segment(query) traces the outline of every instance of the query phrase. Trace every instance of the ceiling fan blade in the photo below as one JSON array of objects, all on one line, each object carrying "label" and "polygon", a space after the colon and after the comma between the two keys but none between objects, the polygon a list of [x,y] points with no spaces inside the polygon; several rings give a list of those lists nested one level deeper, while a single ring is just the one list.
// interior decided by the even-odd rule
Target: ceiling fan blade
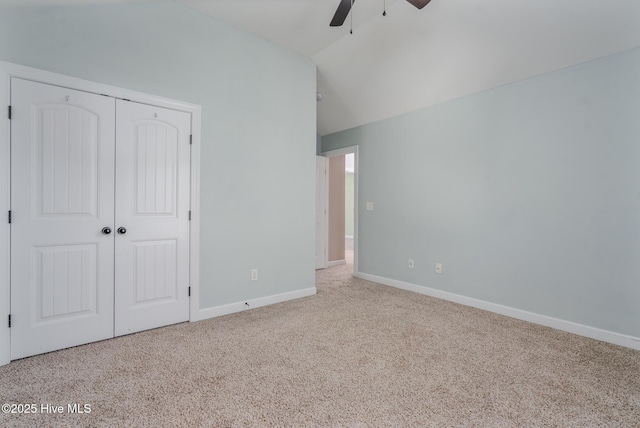
[{"label": "ceiling fan blade", "polygon": [[408,2],[414,6],[419,9],[421,9],[427,5],[431,0],[407,0]]},{"label": "ceiling fan blade", "polygon": [[356,0],[341,0],[340,3],[330,24],[330,26],[342,26],[351,9],[352,2]]}]

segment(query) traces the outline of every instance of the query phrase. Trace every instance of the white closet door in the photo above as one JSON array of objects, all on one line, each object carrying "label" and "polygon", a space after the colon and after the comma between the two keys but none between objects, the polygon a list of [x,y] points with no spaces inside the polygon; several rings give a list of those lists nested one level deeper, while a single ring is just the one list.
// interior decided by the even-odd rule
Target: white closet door
[{"label": "white closet door", "polygon": [[116,268],[115,289],[115,332],[116,336],[189,320],[189,229],[190,179],[190,114],[117,99],[116,116],[116,220],[115,253]]},{"label": "white closet door", "polygon": [[113,329],[114,233],[102,234],[103,227],[113,228],[114,212],[114,99],[102,96],[13,78],[11,82],[12,119],[11,124],[12,184],[11,201],[12,218],[11,231],[11,358],[15,359],[112,337]]}]

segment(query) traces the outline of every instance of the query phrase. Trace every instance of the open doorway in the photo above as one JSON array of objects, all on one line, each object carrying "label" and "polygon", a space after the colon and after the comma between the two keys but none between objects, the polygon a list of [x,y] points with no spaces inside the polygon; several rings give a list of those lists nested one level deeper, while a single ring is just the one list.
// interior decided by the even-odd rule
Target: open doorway
[{"label": "open doorway", "polygon": [[354,252],[355,211],[355,154],[353,153],[344,154],[345,158],[345,211],[345,258],[346,264],[353,264]]},{"label": "open doorway", "polygon": [[327,158],[327,244],[327,267],[345,264],[352,265],[353,273],[357,273],[357,146],[323,153]]},{"label": "open doorway", "polygon": [[327,194],[328,204],[327,208],[328,222],[328,267],[344,264],[346,263],[345,250],[346,224],[345,205],[346,175],[345,159],[346,155],[340,154],[328,158],[328,167],[327,171],[328,189]]}]

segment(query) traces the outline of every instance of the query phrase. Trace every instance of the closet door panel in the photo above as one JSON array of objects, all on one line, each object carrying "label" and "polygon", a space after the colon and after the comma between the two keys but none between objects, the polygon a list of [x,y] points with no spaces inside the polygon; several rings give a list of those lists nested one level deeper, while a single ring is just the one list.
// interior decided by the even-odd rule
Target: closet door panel
[{"label": "closet door panel", "polygon": [[114,186],[115,100],[104,96],[13,78],[11,82],[12,121],[11,132],[12,171],[11,222],[11,358],[15,359],[113,337],[113,323],[114,241],[113,234],[103,234],[103,227],[114,228]]},{"label": "closet door panel", "polygon": [[115,334],[120,335],[189,320],[189,254],[190,152],[190,114],[122,100],[118,100],[116,112],[116,224]]}]

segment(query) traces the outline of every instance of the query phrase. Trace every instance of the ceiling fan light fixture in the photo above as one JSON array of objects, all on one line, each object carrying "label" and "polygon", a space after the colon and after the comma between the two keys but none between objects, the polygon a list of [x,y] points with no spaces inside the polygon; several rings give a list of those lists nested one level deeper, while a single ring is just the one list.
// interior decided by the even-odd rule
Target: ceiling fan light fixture
[{"label": "ceiling fan light fixture", "polygon": [[431,0],[407,0],[408,2],[414,6],[419,9],[421,9],[427,5]]},{"label": "ceiling fan light fixture", "polygon": [[[353,15],[352,11],[353,5],[355,0],[340,0],[336,11],[330,23],[330,27],[338,27],[343,25],[346,19],[351,11],[351,24],[350,33],[353,34]],[[411,4],[418,9],[424,8],[432,0],[406,0]],[[384,0],[383,9],[383,16],[386,16],[386,0]]]}]

